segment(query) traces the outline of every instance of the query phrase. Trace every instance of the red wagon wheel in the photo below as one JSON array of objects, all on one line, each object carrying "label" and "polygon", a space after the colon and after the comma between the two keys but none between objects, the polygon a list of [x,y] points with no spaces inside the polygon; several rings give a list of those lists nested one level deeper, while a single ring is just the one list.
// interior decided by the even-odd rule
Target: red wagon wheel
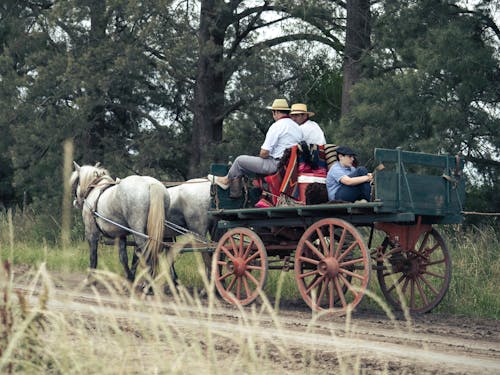
[{"label": "red wagon wheel", "polygon": [[387,301],[396,308],[401,308],[400,298],[405,298],[406,306],[414,313],[423,313],[428,312],[438,305],[448,290],[451,278],[451,260],[448,250],[442,237],[434,228],[423,233],[419,238],[413,250],[403,250],[400,246],[387,251],[390,241],[386,238],[383,244],[383,259],[377,262],[377,276],[382,291]]},{"label": "red wagon wheel", "polygon": [[341,315],[346,313],[348,309],[353,309],[361,300],[368,285],[370,276],[370,256],[367,247],[358,230],[352,225],[344,220],[329,218],[320,220],[309,227],[302,236],[298,244],[295,256],[295,275],[301,295],[306,303],[313,309],[319,311],[326,311]]},{"label": "red wagon wheel", "polygon": [[257,234],[248,228],[235,228],[226,232],[220,239],[215,250],[214,254],[216,261],[215,281],[216,287],[220,295],[228,302],[234,304],[238,303],[242,305],[246,305],[254,301],[264,287],[266,282],[268,269],[267,254],[263,242]]}]

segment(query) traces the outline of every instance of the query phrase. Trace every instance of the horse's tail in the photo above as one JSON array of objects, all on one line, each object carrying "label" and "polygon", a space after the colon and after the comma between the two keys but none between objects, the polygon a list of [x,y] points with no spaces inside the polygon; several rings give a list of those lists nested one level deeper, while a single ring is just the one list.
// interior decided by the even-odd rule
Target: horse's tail
[{"label": "horse's tail", "polygon": [[165,213],[165,187],[159,183],[154,183],[149,186],[150,201],[147,225],[147,233],[149,238],[144,247],[144,255],[151,268],[152,275],[154,276],[156,272],[158,261],[158,257],[161,250],[162,250],[163,244]]}]

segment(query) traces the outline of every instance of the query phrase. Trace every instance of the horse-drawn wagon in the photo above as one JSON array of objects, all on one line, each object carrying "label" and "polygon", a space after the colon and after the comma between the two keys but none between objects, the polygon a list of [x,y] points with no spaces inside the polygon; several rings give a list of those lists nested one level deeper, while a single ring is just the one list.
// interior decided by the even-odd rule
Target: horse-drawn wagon
[{"label": "horse-drawn wagon", "polygon": [[[203,253],[205,265],[209,266],[212,253],[212,273],[218,293],[228,302],[246,305],[254,302],[263,291],[270,270],[293,271],[300,293],[307,304],[314,310],[343,314],[357,306],[368,288],[371,272],[375,271],[382,292],[389,303],[397,308],[407,306],[411,312],[428,312],[444,298],[451,279],[451,258],[445,242],[433,225],[461,223],[465,191],[462,175],[463,161],[456,157],[383,149],[375,149],[374,161],[384,167],[375,172],[373,201],[364,203],[342,203],[283,205],[260,208],[254,207],[259,195],[251,188],[239,199],[231,199],[228,192],[202,178],[168,189],[152,178],[134,176],[120,181],[111,179],[104,168],[76,165],[70,182],[76,206],[82,209],[86,235],[90,245],[90,267],[97,267],[97,241],[100,236],[119,239],[119,253],[127,278],[134,281],[138,259],[136,251],[130,269],[126,249],[126,235],[134,235],[134,245],[145,254],[153,272],[159,245],[168,247],[173,244],[167,238],[192,233],[198,243],[183,251],[199,251]],[[211,173],[225,176],[228,165],[214,165]],[[203,238],[211,224],[215,223],[210,242]],[[371,246],[377,239],[373,232],[384,234],[377,245]]]},{"label": "horse-drawn wagon", "polygon": [[[231,199],[227,191],[217,188],[209,215],[217,221],[217,230],[213,233],[214,246],[215,284],[220,295],[229,303],[250,304],[262,293],[270,270],[293,271],[302,298],[313,310],[342,314],[358,306],[369,285],[371,272],[375,272],[383,294],[389,303],[398,309],[406,305],[412,313],[428,312],[440,302],[448,289],[451,277],[451,259],[446,244],[434,225],[461,223],[465,191],[462,176],[463,161],[456,157],[409,152],[399,150],[375,149],[374,160],[385,167],[375,173],[374,201],[363,203],[344,203],[254,208],[251,193],[237,200]],[[224,175],[226,171],[224,166],[212,166],[213,174]],[[383,239],[372,247],[375,231],[383,234]]]}]

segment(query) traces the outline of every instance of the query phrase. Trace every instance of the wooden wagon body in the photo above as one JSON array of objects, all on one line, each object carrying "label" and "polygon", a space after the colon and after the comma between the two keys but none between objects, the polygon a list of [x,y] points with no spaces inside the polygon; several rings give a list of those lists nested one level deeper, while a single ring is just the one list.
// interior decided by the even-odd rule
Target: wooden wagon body
[{"label": "wooden wagon body", "polygon": [[[353,309],[360,302],[368,287],[371,273],[375,271],[382,291],[388,302],[398,308],[406,306],[413,312],[428,312],[440,302],[448,289],[451,277],[451,260],[446,244],[433,225],[461,223],[465,195],[464,180],[460,177],[464,162],[457,157],[409,152],[400,150],[376,149],[373,156],[379,167],[375,173],[373,201],[365,203],[344,203],[253,208],[259,194],[250,189],[241,199],[230,199],[228,191],[218,188],[214,194],[213,207],[209,214],[217,221],[217,229],[212,238],[217,243],[214,251],[216,286],[221,296],[230,303],[250,304],[263,292],[269,270],[293,270],[301,296],[312,309],[341,314]],[[211,172],[221,176],[227,172],[227,166],[214,165]],[[375,229],[384,233],[382,242],[372,247]]]}]

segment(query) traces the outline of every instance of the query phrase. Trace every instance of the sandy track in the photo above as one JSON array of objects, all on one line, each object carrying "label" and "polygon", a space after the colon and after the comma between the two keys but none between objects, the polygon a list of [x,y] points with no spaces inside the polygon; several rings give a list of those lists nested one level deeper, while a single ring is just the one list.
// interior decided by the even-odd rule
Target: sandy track
[{"label": "sandy track", "polygon": [[[97,295],[88,289],[75,288],[76,280],[82,280],[80,275],[61,275],[49,301],[49,308],[71,315],[76,313],[86,315],[111,314],[117,318],[125,320],[143,319],[149,317],[152,311],[161,311],[161,318],[164,322],[191,331],[210,329],[224,338],[231,334],[249,335],[274,342],[284,342],[290,350],[299,352],[305,347],[314,348],[316,356],[327,363],[332,358],[362,356],[362,368],[368,371],[381,368],[376,363],[386,362],[385,368],[391,372],[457,374],[500,374],[500,330],[498,321],[429,314],[414,318],[410,323],[401,319],[391,320],[380,313],[369,311],[358,311],[351,318],[323,317],[316,321],[311,320],[311,312],[303,307],[296,308],[289,306],[281,310],[278,317],[265,314],[251,315],[252,324],[244,324],[250,317],[250,308],[245,308],[243,314],[236,308],[220,303],[211,309],[190,306],[185,304],[175,304],[166,299],[157,302],[151,298],[142,300],[132,299],[125,296],[110,295],[103,291]],[[32,298],[35,304],[37,290],[21,282],[15,287]],[[230,350],[219,344],[220,350]],[[262,328],[255,330],[255,324]]]}]

